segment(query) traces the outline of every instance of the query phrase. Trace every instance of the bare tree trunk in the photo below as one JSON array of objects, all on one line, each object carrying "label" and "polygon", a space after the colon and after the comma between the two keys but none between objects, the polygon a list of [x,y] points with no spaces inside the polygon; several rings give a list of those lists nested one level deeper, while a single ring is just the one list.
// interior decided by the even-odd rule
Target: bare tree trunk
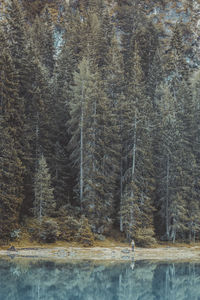
[{"label": "bare tree trunk", "polygon": [[189,240],[191,243],[192,237],[192,229],[190,227],[189,232]]},{"label": "bare tree trunk", "polygon": [[[134,128],[134,136],[133,143],[132,160],[132,166],[131,179],[131,183],[133,184],[135,172],[136,153],[136,146],[137,130],[137,126],[136,111],[135,114],[135,118],[133,126]],[[132,233],[132,228],[134,221],[134,215],[133,206],[134,206],[133,199],[134,194],[133,191],[133,185],[131,188],[131,196],[132,202],[131,200],[130,215],[130,228]]]},{"label": "bare tree trunk", "polygon": [[56,141],[55,148],[55,154],[56,158],[55,163],[55,177],[56,181],[58,178],[58,163],[57,162],[59,153],[58,155],[58,148],[57,143]]},{"label": "bare tree trunk", "polygon": [[122,213],[123,199],[122,200],[123,195],[122,191],[123,187],[123,180],[122,175],[123,177],[122,162],[122,158],[121,156],[120,169],[120,231],[123,232],[123,218]]},{"label": "bare tree trunk", "polygon": [[168,239],[169,237],[169,153],[167,156],[167,167],[166,165],[167,170],[166,185],[166,204],[165,209],[166,225],[166,234]]},{"label": "bare tree trunk", "polygon": [[194,233],[193,238],[194,244],[196,240],[196,233],[194,228]]},{"label": "bare tree trunk", "polygon": [[173,243],[175,243],[176,237],[176,229],[174,229],[173,232]]},{"label": "bare tree trunk", "polygon": [[[93,131],[93,143],[94,143],[93,147],[94,151],[93,152],[92,157],[93,163],[92,161],[93,167],[93,173],[94,175],[96,170],[95,163],[95,159],[94,155],[96,146],[96,113],[97,107],[96,100],[95,98],[94,107],[94,121],[93,128],[94,126]],[[95,211],[95,199],[93,199],[93,211]]]},{"label": "bare tree trunk", "polygon": [[40,200],[39,215],[39,221],[41,225],[42,217],[42,186],[40,182]]},{"label": "bare tree trunk", "polygon": [[[36,115],[36,119],[35,136],[35,171],[36,173],[38,168],[39,152],[39,114],[37,111]],[[39,220],[41,224],[41,198],[40,196],[40,200],[39,215]],[[38,208],[34,207],[35,212],[35,216],[37,216],[38,215],[37,210],[37,209]],[[34,188],[34,195],[36,201],[36,191]],[[40,191],[41,189],[41,184],[40,186]]]},{"label": "bare tree trunk", "polygon": [[39,114],[37,111],[36,116],[36,121],[35,136],[35,170],[37,170],[39,155]]},{"label": "bare tree trunk", "polygon": [[82,211],[83,194],[83,127],[84,117],[83,102],[84,98],[83,100],[84,95],[83,90],[83,86],[82,84],[82,89],[81,106],[81,114],[80,131],[80,203],[81,209]]},{"label": "bare tree trunk", "polygon": [[[131,179],[133,183],[135,173],[135,169],[136,155],[136,145],[137,131],[136,133],[137,129],[137,124],[136,115],[136,111],[135,114],[135,118],[133,126],[134,126],[134,137],[133,146],[132,161],[132,175]],[[132,191],[133,193],[133,190]]]}]

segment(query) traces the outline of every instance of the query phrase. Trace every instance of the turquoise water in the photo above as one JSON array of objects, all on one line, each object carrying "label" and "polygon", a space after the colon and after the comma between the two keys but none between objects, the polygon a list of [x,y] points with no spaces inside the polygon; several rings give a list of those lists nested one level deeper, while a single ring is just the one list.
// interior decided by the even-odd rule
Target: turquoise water
[{"label": "turquoise water", "polygon": [[24,260],[16,261],[16,259],[0,259],[0,299],[3,300],[58,300],[120,300],[124,299],[129,300],[172,300],[176,299],[181,300],[200,300],[200,263],[153,263],[141,261],[131,265],[129,263],[111,264],[96,263],[87,261],[76,263],[57,263],[50,261],[40,261],[34,260],[30,261]]}]

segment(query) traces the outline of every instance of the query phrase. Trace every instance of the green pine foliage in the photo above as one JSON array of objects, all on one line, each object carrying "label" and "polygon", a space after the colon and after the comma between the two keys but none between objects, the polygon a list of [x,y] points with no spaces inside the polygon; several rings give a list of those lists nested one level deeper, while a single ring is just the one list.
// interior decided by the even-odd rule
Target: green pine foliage
[{"label": "green pine foliage", "polygon": [[24,119],[23,100],[19,96],[19,87],[18,76],[11,57],[9,51],[3,32],[0,31],[1,46],[0,55],[0,68],[1,72],[0,89],[0,116],[1,128],[0,132],[1,146],[0,155],[1,161],[0,184],[1,200],[0,204],[1,210],[1,233],[2,239],[9,240],[11,231],[17,228],[19,224],[19,218],[21,206],[24,198],[23,183],[24,167],[21,159],[23,156],[23,117]]},{"label": "green pine foliage", "polygon": [[8,125],[1,115],[0,117],[0,201],[0,239],[1,241],[8,242],[11,238],[11,233],[19,227],[19,222],[20,208],[23,200],[22,195],[23,178],[22,176],[23,172],[22,163],[17,155],[17,151],[15,149],[14,141],[12,137],[9,132]]},{"label": "green pine foliage", "polygon": [[38,166],[36,170],[34,184],[34,201],[33,205],[34,205],[33,209],[35,218],[39,219],[41,221],[44,216],[51,216],[54,212],[56,204],[54,198],[53,192],[53,188],[51,186],[51,178],[47,165],[45,157],[41,155],[38,162]]},{"label": "green pine foliage", "polygon": [[180,178],[180,173],[181,171],[178,160],[181,158],[177,155],[180,149],[180,134],[177,117],[176,110],[176,103],[175,99],[170,92],[169,85],[165,86],[161,86],[159,93],[161,94],[161,98],[159,104],[159,108],[162,113],[162,120],[160,120],[159,148],[157,154],[159,158],[159,162],[158,167],[160,171],[158,177],[159,175],[158,194],[158,203],[159,213],[161,217],[163,224],[166,239],[170,239],[171,233],[170,229],[172,229],[174,224],[173,217],[173,209],[176,205],[177,210],[179,206],[177,201],[181,199],[179,195],[180,192],[179,187],[180,183],[178,182]]},{"label": "green pine foliage", "polygon": [[81,209],[82,208],[93,222],[93,227],[104,225],[105,219],[111,216],[113,205],[114,188],[117,175],[115,160],[116,158],[116,149],[113,148],[111,140],[116,139],[115,124],[112,114],[108,111],[110,110],[108,99],[102,88],[100,75],[97,73],[93,74],[91,73],[88,60],[84,58],[79,67],[79,73],[76,72],[74,76],[74,84],[72,91],[74,96],[70,104],[70,117],[69,124],[70,132],[72,137],[69,143],[69,148],[71,151],[71,161],[77,169],[77,185],[75,189],[79,196]]},{"label": "green pine foliage", "polygon": [[54,45],[54,30],[52,21],[50,13],[47,6],[46,6],[42,12],[41,16],[37,16],[34,22],[32,30],[33,38],[34,41],[37,54],[43,66],[47,69],[49,78],[53,75],[54,65],[55,64],[54,57],[55,52]]},{"label": "green pine foliage", "polygon": [[[124,185],[124,193],[125,201],[124,199],[125,212],[122,204],[122,207],[124,223],[127,223],[129,229],[127,233],[127,238],[131,238],[131,236],[135,236],[138,227],[148,228],[153,226],[153,200],[152,196],[154,188],[154,180],[152,179],[154,172],[152,159],[151,130],[150,115],[152,112],[151,105],[148,97],[145,96],[143,83],[144,77],[141,67],[140,56],[139,56],[137,44],[135,44],[135,48],[133,54],[133,59],[131,76],[127,82],[128,86],[126,92],[126,99],[129,112],[125,122],[129,134],[125,143],[127,146],[125,150],[124,173],[125,180]],[[127,209],[130,210],[129,214],[126,213]]]},{"label": "green pine foliage", "polygon": [[81,225],[77,234],[77,239],[84,247],[93,246],[94,242],[94,237],[91,230],[89,225],[88,222],[87,218],[86,218],[83,216],[81,220]]},{"label": "green pine foliage", "polygon": [[182,81],[183,80],[187,81],[188,79],[189,74],[188,65],[186,61],[185,52],[185,48],[183,42],[181,27],[181,24],[177,24],[174,28],[173,34],[170,43],[170,47],[165,56],[165,58],[166,68],[165,66],[166,75],[171,85],[171,89],[174,95],[176,95],[178,88]]},{"label": "green pine foliage", "polygon": [[[200,137],[199,133],[200,123],[199,105],[200,79],[196,17],[190,24],[185,20],[166,20],[161,14],[168,13],[171,8],[166,6],[166,0],[159,5],[158,1],[114,1],[94,0],[58,2],[40,5],[32,17],[23,6],[24,1],[5,1],[5,14],[0,17],[0,241],[9,241],[15,231],[34,215],[33,238],[43,242],[52,242],[58,239],[66,241],[77,241],[87,246],[92,246],[94,242],[94,234],[110,235],[118,229],[127,241],[133,237],[137,244],[143,246],[155,243],[155,234],[158,239],[170,241],[185,241],[194,242],[200,240],[200,215],[199,211],[200,173]],[[55,7],[60,3],[59,14],[55,14]],[[191,7],[186,13],[189,19]]]}]

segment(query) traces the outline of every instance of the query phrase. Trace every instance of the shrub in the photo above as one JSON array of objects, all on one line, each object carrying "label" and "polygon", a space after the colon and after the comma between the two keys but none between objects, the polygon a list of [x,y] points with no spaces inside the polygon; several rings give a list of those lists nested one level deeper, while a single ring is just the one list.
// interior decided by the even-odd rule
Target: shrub
[{"label": "shrub", "polygon": [[135,236],[135,240],[137,245],[143,247],[148,247],[154,245],[156,243],[156,239],[154,237],[154,231],[150,228],[141,228],[139,229],[138,229]]},{"label": "shrub", "polygon": [[66,241],[74,241],[76,236],[77,236],[78,232],[79,229],[81,225],[80,221],[74,218],[75,217],[68,216],[63,217],[59,218],[59,228],[60,232],[59,239]]},{"label": "shrub", "polygon": [[55,212],[58,218],[59,217],[65,217],[72,216],[76,219],[80,218],[81,212],[79,207],[75,207],[70,205],[71,204],[67,204],[62,206],[61,206],[58,211]]},{"label": "shrub", "polygon": [[58,225],[57,222],[52,219],[44,219],[42,222],[40,231],[39,232],[39,239],[44,242],[51,243],[56,241],[59,235]]},{"label": "shrub", "polygon": [[94,234],[95,241],[96,240],[104,241],[105,240],[105,236],[101,234]]},{"label": "shrub", "polygon": [[21,231],[20,229],[17,229],[13,230],[10,234],[11,240],[16,240],[20,239]]},{"label": "shrub", "polygon": [[89,246],[93,246],[94,242],[94,236],[88,223],[88,219],[84,217],[82,217],[81,220],[81,226],[78,231],[78,233],[76,237],[78,242],[79,242],[85,246],[85,247]]},{"label": "shrub", "polygon": [[35,240],[40,242],[51,243],[56,241],[59,235],[59,228],[57,223],[56,220],[55,220],[51,218],[43,218],[41,222],[39,221],[40,220],[34,219],[28,222],[27,227],[27,231],[28,231],[30,235],[32,240]]}]

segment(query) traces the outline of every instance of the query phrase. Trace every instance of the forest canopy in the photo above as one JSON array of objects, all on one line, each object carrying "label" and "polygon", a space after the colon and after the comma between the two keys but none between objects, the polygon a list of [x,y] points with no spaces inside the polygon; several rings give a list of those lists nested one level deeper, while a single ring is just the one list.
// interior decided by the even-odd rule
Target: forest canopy
[{"label": "forest canopy", "polygon": [[26,234],[33,240],[48,242],[59,240],[80,242],[86,245],[93,245],[94,239],[101,239],[118,231],[125,240],[135,239],[138,245],[152,245],[156,240],[173,241],[195,241],[200,239],[200,154],[199,150],[200,136],[200,48],[197,1],[130,1],[77,0],[65,1],[26,1],[2,1],[0,8],[0,242],[5,243],[19,238]]}]

